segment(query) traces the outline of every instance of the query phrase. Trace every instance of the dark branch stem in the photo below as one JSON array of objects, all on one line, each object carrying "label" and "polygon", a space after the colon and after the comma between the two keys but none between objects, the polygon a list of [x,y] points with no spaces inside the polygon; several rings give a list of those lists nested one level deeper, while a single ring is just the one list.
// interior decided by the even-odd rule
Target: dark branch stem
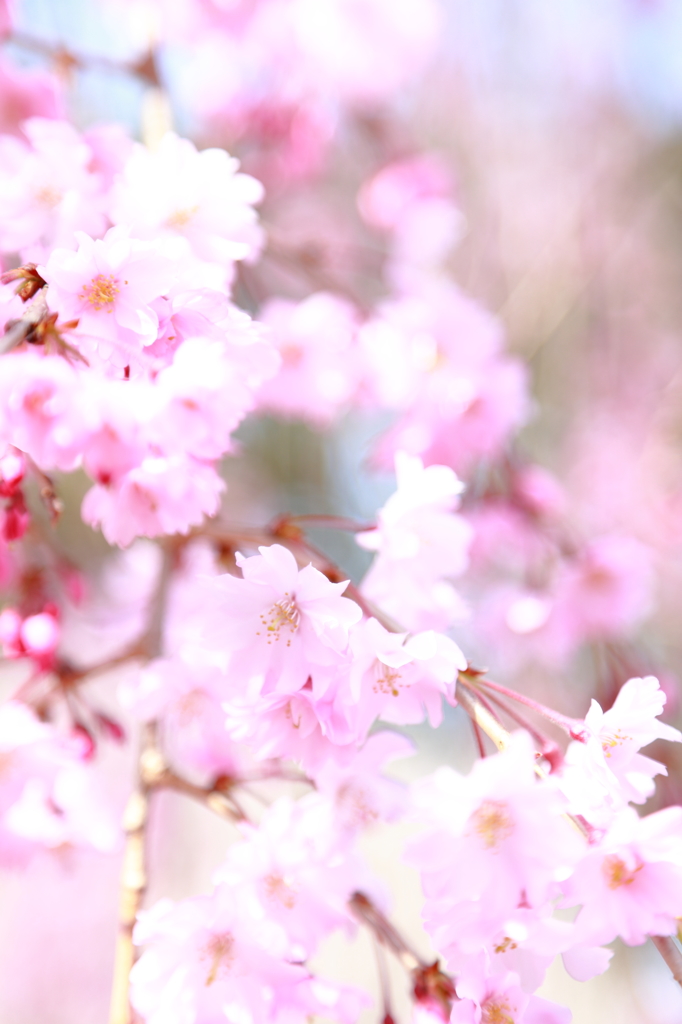
[{"label": "dark branch stem", "polygon": [[652,936],[651,941],[656,948],[670,969],[675,981],[682,987],[682,953],[679,947],[673,938],[668,936]]}]

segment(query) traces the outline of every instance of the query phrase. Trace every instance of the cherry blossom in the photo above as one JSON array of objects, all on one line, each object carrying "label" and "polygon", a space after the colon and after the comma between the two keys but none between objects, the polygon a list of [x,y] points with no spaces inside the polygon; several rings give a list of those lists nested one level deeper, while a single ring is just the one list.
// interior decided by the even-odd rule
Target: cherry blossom
[{"label": "cherry blossom", "polygon": [[351,636],[353,660],[350,676],[351,695],[361,708],[368,726],[375,719],[401,724],[416,723],[422,721],[426,713],[432,726],[438,726],[442,718],[442,698],[454,701],[454,685],[459,671],[467,667],[466,659],[455,643],[447,637],[431,632],[422,633],[406,638],[404,634],[389,633],[376,619],[368,619],[354,629]]},{"label": "cherry blossom", "polygon": [[91,779],[89,771],[81,762],[76,748],[60,737],[52,727],[40,721],[26,705],[16,701],[6,701],[0,710],[0,859],[6,864],[21,863],[42,848],[53,849],[72,844],[93,846],[101,851],[111,851],[118,843],[118,832],[108,808],[102,806],[101,795]]},{"label": "cherry blossom", "polygon": [[256,696],[262,692],[294,693],[304,687],[309,677],[313,678],[313,692],[319,685],[319,672],[342,663],[348,647],[348,630],[362,617],[359,606],[342,595],[348,583],[332,583],[310,564],[299,571],[294,555],[280,544],[259,547],[260,554],[247,558],[237,554],[237,563],[243,572],[243,580],[227,574],[209,582],[207,589],[212,601],[210,642],[230,653],[230,672],[238,678],[245,694]]},{"label": "cherry blossom", "polygon": [[282,799],[274,804],[258,828],[244,826],[245,841],[231,847],[224,865],[216,875],[215,882],[235,893],[245,918],[264,921],[281,928],[292,960],[303,960],[312,955],[323,937],[338,928],[352,929],[353,923],[347,905],[359,877],[359,866],[336,830],[332,807],[319,797],[313,796],[295,803]]},{"label": "cherry blossom", "polygon": [[[346,938],[377,951],[375,1021],[566,1024],[571,1013],[544,998],[544,979],[558,957],[577,982],[606,971],[614,938],[636,946],[650,937],[679,981],[678,927],[682,916],[682,810],[673,748],[642,754],[653,741],[682,739],[660,716],[679,705],[672,631],[680,576],[679,455],[673,443],[679,363],[676,303],[649,230],[624,246],[601,180],[627,182],[636,220],[641,158],[643,133],[618,109],[618,146],[606,145],[616,93],[590,95],[590,119],[561,94],[580,132],[605,131],[597,176],[589,158],[555,162],[545,142],[568,124],[545,89],[541,133],[524,99],[524,137],[507,49],[470,46],[472,16],[439,0],[140,0],[90,5],[83,25],[66,17],[57,37],[22,0],[0,0],[0,35],[8,44],[0,66],[0,638],[0,864],[28,868],[29,901],[15,930],[29,929],[32,970],[44,921],[69,952],[71,920],[88,907],[88,938],[73,949],[82,1004],[58,984],[26,985],[26,1006],[5,1002],[14,960],[0,983],[1,1019],[100,1019],[108,997],[89,958],[106,968],[113,1020],[158,1024],[355,1024],[370,998],[316,973]],[[93,873],[98,885],[59,915],[42,870]],[[404,870],[422,885],[421,907],[391,898]],[[645,223],[664,224],[669,189],[659,189]],[[503,106],[495,92],[499,64],[511,75]],[[552,372],[570,385],[571,405],[552,389]],[[485,56],[474,80],[464,48]],[[191,803],[178,838],[176,801]],[[101,880],[120,871],[118,894]],[[49,1012],[30,1001],[50,992]],[[96,899],[111,904],[100,926]]]},{"label": "cherry blossom", "polygon": [[50,302],[64,320],[78,319],[78,337],[96,345],[105,358],[115,353],[120,366],[135,360],[142,347],[156,341],[159,324],[153,302],[168,290],[173,280],[173,263],[152,243],[146,243],[130,237],[127,229],[113,228],[101,239],[94,240],[83,233],[78,233],[78,248],[75,252],[59,249],[53,251],[41,272],[49,286]]},{"label": "cherry blossom", "polygon": [[397,489],[379,513],[377,529],[357,535],[358,544],[379,553],[363,582],[363,593],[402,624],[415,629],[444,628],[463,613],[462,603],[447,578],[461,575],[468,565],[468,549],[472,535],[471,527],[456,511],[464,486],[447,466],[424,467],[420,459],[399,452],[396,456]]},{"label": "cherry blossom", "polygon": [[281,371],[259,392],[260,401],[265,408],[281,415],[297,416],[322,425],[329,424],[350,402],[356,391],[360,370],[354,344],[357,315],[350,303],[328,293],[316,293],[299,304],[281,300],[273,300],[262,309],[261,320],[269,327],[282,360]]},{"label": "cherry blossom", "polygon": [[[473,951],[479,943],[492,939],[520,904],[538,909],[559,892],[559,883],[568,876],[583,851],[583,841],[565,818],[566,806],[551,779],[540,782],[534,776],[534,757],[529,737],[519,732],[507,751],[478,762],[467,779],[446,768],[439,768],[432,780],[415,790],[418,811],[431,824],[426,837],[418,839],[412,846],[411,861],[420,868],[426,897],[425,916],[427,927],[442,947],[454,944]],[[454,861],[459,867],[455,874],[449,868]]]},{"label": "cherry blossom", "polygon": [[220,495],[226,486],[212,467],[190,457],[178,453],[167,457],[149,455],[117,480],[104,484],[96,484],[85,496],[82,506],[83,521],[100,528],[109,543],[125,547],[137,536],[153,537],[167,533],[186,533],[190,527],[201,523],[205,515],[214,515],[218,510]]},{"label": "cherry blossom", "polygon": [[630,945],[642,943],[648,935],[675,935],[682,905],[682,865],[680,855],[680,829],[682,825],[682,808],[670,807],[640,819],[631,808],[622,811],[601,841],[586,853],[565,886],[567,904],[584,904],[577,920],[577,929],[584,939],[595,944],[609,942],[617,935]]},{"label": "cherry blossom", "polygon": [[650,676],[643,679],[630,679],[621,689],[612,707],[606,713],[594,699],[586,716],[583,742],[573,742],[567,751],[566,790],[576,805],[581,806],[590,820],[596,822],[631,801],[642,804],[654,791],[654,776],[660,773],[667,774],[666,766],[639,753],[640,749],[656,739],[682,742],[682,734],[676,729],[657,720],[667,699],[657,679]]},{"label": "cherry blossom", "polygon": [[151,239],[185,238],[197,259],[229,269],[233,261],[256,257],[262,243],[262,232],[253,208],[263,197],[262,187],[257,180],[238,171],[239,162],[218,148],[198,151],[189,140],[169,134],[162,141],[157,151],[152,153],[142,146],[137,146],[127,162],[113,193],[111,217],[115,224],[124,225],[136,238]]},{"label": "cherry blossom", "polygon": [[239,916],[232,893],[227,886],[220,886],[212,896],[197,897],[175,905],[164,899],[140,917],[135,940],[149,945],[131,972],[133,1006],[151,1024],[162,1021],[181,1024],[219,1019],[237,1022],[247,1019],[256,1021],[305,1020],[310,1013],[331,1011],[350,1024],[358,1010],[358,1000],[345,998],[344,993],[334,986],[311,977],[304,967],[281,959],[278,930],[264,921],[249,923]]},{"label": "cherry blossom", "polygon": [[107,225],[105,213],[105,198],[100,177],[89,169],[93,151],[72,125],[65,121],[36,117],[22,123],[22,130],[27,142],[13,136],[0,136],[0,151],[2,155],[2,172],[0,176],[0,247],[4,252],[22,251],[40,256],[43,246],[75,246],[75,232],[87,232],[95,236],[102,234]]}]

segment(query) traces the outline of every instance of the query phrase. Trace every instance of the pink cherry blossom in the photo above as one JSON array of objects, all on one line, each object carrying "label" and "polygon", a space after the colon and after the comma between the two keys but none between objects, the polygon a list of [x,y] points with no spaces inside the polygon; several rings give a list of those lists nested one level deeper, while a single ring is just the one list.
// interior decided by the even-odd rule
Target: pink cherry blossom
[{"label": "pink cherry blossom", "polygon": [[96,413],[88,394],[83,395],[83,381],[81,372],[62,358],[44,355],[35,351],[20,351],[3,356],[3,373],[0,379],[0,437],[29,455],[43,469],[48,471],[54,468],[71,470],[79,463],[88,436],[96,421]]},{"label": "pink cherry blossom", "polygon": [[588,850],[565,885],[567,905],[583,904],[575,926],[583,940],[592,943],[606,943],[619,936],[630,945],[642,944],[647,935],[673,935],[677,929],[677,920],[682,914],[682,859],[680,855],[682,832],[682,807],[670,807],[640,819],[631,808],[622,811],[601,841]]},{"label": "pink cherry blossom", "polygon": [[306,772],[314,774],[330,759],[341,764],[350,764],[365,736],[357,721],[356,705],[349,705],[346,692],[335,687],[327,687],[322,697],[315,697],[311,687],[307,685],[296,693],[271,693],[254,700],[232,699],[223,705],[228,732],[235,742],[246,742],[259,760],[279,757],[299,761]]},{"label": "pink cherry blossom", "polygon": [[681,743],[682,734],[676,729],[658,720],[667,699],[657,679],[650,676],[628,680],[620,690],[613,706],[606,713],[594,699],[585,719],[584,742],[573,742],[566,753],[565,791],[591,822],[597,824],[629,802],[643,803],[654,791],[654,775],[667,773],[665,766],[639,753],[640,749],[658,738]]},{"label": "pink cherry blossom", "polygon": [[200,338],[190,338],[183,342],[175,353],[172,364],[160,372],[156,380],[155,397],[158,407],[153,423],[148,424],[147,435],[154,444],[185,450],[198,458],[215,459],[230,451],[232,446],[231,435],[249,410],[256,405],[255,385],[276,373],[279,362],[276,352],[254,330],[252,339],[232,346],[224,340],[216,341]]},{"label": "pink cherry blossom", "polygon": [[286,416],[296,416],[321,425],[327,425],[346,408],[354,397],[359,377],[359,367],[354,344],[357,325],[357,314],[350,303],[331,294],[320,292],[299,303],[274,298],[261,311],[260,318],[271,330],[273,340],[282,360],[280,372],[259,391],[259,400],[264,408]]},{"label": "pink cherry blossom", "polygon": [[147,946],[131,973],[131,995],[133,1005],[149,1024],[192,1024],[224,1019],[235,1021],[251,1020],[260,1024],[276,1024],[282,1020],[303,1021],[312,1013],[332,1010],[350,1024],[359,1008],[357,999],[349,998],[336,987],[312,978],[303,966],[286,962],[279,944],[280,932],[266,921],[248,921],[238,914],[234,898],[227,886],[220,886],[212,896],[196,897],[174,905],[170,900],[163,900],[141,915],[135,933],[136,941]]},{"label": "pink cherry blossom", "polygon": [[310,564],[299,571],[294,555],[280,544],[259,548],[260,554],[249,558],[238,555],[237,562],[243,572],[243,580],[227,574],[207,583],[207,596],[213,606],[209,609],[210,643],[230,653],[230,673],[239,680],[245,694],[255,697],[261,692],[294,693],[304,687],[311,675],[314,689],[318,671],[341,664],[347,651],[349,628],[362,617],[359,606],[342,595],[348,583],[332,583]]},{"label": "pink cherry blossom", "polygon": [[107,225],[104,209],[104,196],[100,176],[90,170],[92,151],[73,126],[65,121],[36,117],[23,122],[22,129],[28,143],[13,136],[0,136],[2,167],[0,174],[0,247],[4,252],[27,251],[33,246],[32,259],[41,258],[43,246],[76,246],[76,232],[83,231],[95,236],[103,233]]},{"label": "pink cherry blossom", "polygon": [[405,813],[406,797],[404,786],[380,773],[380,769],[394,760],[412,756],[415,751],[413,745],[406,737],[393,732],[383,730],[372,734],[349,764],[344,764],[333,758],[328,759],[313,771],[317,789],[334,802],[334,819],[338,827],[354,832],[381,821],[393,821]]},{"label": "pink cherry blossom", "polygon": [[142,348],[156,340],[159,324],[153,302],[168,290],[173,280],[173,264],[156,245],[131,238],[125,228],[113,228],[101,239],[95,240],[82,233],[78,233],[78,251],[59,249],[53,251],[41,273],[49,286],[49,304],[64,320],[79,319],[79,325],[75,337],[96,346],[104,358],[114,353],[118,364],[122,366],[137,359]]},{"label": "pink cherry blossom", "polygon": [[225,484],[210,465],[181,454],[177,454],[167,457],[149,455],[142,462],[115,481],[105,484],[96,484],[85,496],[82,506],[83,520],[93,526],[100,526],[105,537],[110,543],[125,547],[137,536],[153,537],[170,533],[186,533],[190,527],[201,523],[205,515],[215,515]]},{"label": "pink cherry blossom", "polygon": [[461,575],[468,565],[468,549],[472,536],[471,526],[456,511],[463,486],[452,470],[444,466],[424,467],[420,459],[399,452],[396,456],[397,489],[379,513],[377,528],[357,536],[359,545],[379,552],[362,585],[363,593],[403,625],[414,629],[445,628],[463,614],[463,605],[447,578]]},{"label": "pink cherry blossom", "polygon": [[390,633],[375,619],[368,619],[353,629],[350,642],[353,658],[349,681],[351,694],[361,709],[360,714],[368,729],[375,718],[398,724],[419,723],[427,714],[431,726],[437,726],[442,721],[442,697],[454,700],[454,689],[458,671],[467,668],[467,660],[455,643],[447,637],[433,632],[420,633],[408,638],[403,634]]},{"label": "pink cherry blossom", "polygon": [[264,238],[253,206],[262,200],[263,190],[258,180],[238,172],[239,162],[222,150],[210,149],[199,152],[190,141],[169,133],[153,153],[141,146],[136,147],[126,164],[113,193],[111,216],[115,224],[125,225],[134,237],[145,239],[165,239],[179,236],[187,240],[193,253],[200,260],[229,269],[233,261],[256,257]]},{"label": "pink cherry blossom", "polygon": [[457,991],[461,1000],[454,1005],[451,1021],[460,1024],[554,1024],[570,1024],[572,1016],[569,1010],[539,997],[525,993],[518,984],[518,979],[512,972],[504,976],[495,976],[490,978],[476,977],[458,980]]},{"label": "pink cherry blossom", "polygon": [[162,720],[167,748],[171,762],[189,766],[200,772],[210,780],[222,775],[238,777],[240,765],[240,754],[226,731],[226,717],[222,709],[225,685],[224,676],[214,667],[198,665],[180,657],[155,659],[126,681],[121,691],[121,701],[142,721]]},{"label": "pink cherry blossom", "polygon": [[283,932],[285,945],[291,958],[300,961],[312,955],[323,938],[340,927],[350,932],[354,923],[346,905],[358,882],[358,862],[346,847],[345,838],[335,827],[332,805],[318,796],[312,795],[296,803],[282,798],[272,806],[258,827],[243,826],[244,841],[231,847],[225,863],[216,874],[214,881],[234,892],[244,918],[256,921],[266,919],[271,926],[277,924]]},{"label": "pink cherry blossom", "polygon": [[31,118],[36,117],[58,119],[63,116],[63,105],[60,84],[55,76],[42,70],[29,70],[15,67],[9,61],[4,60],[0,62],[0,132],[21,136],[21,124]]},{"label": "pink cherry blossom", "polygon": [[58,613],[54,607],[50,607],[39,613],[23,617],[13,608],[5,608],[0,614],[0,640],[5,658],[30,657],[39,668],[44,671],[52,668],[60,636]]},{"label": "pink cherry blossom", "polygon": [[450,174],[446,163],[435,154],[420,153],[416,156],[389,164],[381,169],[363,185],[358,196],[358,205],[363,218],[371,225],[384,230],[394,229],[399,226],[407,209],[425,199],[449,197],[451,190]]},{"label": "pink cherry blossom", "polygon": [[58,735],[53,727],[41,722],[27,706],[16,701],[5,701],[0,710],[0,859],[7,864],[21,863],[41,848],[53,849],[70,844],[93,846],[100,851],[110,851],[117,845],[118,835],[113,818],[91,776],[90,770],[81,763],[76,749]]},{"label": "pink cherry blossom", "polygon": [[[425,924],[441,948],[455,945],[470,951],[494,937],[520,904],[540,909],[550,897],[558,895],[558,887],[582,853],[585,845],[564,815],[566,807],[552,779],[539,782],[534,775],[534,755],[528,734],[518,733],[507,751],[477,762],[467,779],[443,767],[429,780],[419,784],[414,792],[419,816],[430,824],[426,835],[413,843],[409,859],[419,868],[426,897]],[[456,873],[450,868],[457,863]]]}]

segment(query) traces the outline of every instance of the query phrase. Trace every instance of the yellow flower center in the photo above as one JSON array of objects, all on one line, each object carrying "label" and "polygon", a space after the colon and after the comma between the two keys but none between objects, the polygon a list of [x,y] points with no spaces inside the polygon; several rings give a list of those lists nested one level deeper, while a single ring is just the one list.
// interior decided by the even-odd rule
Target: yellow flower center
[{"label": "yellow flower center", "polygon": [[112,275],[97,274],[89,284],[84,286],[78,298],[91,304],[98,311],[104,308],[110,314],[116,297],[119,293],[118,280]]},{"label": "yellow flower center", "polygon": [[398,682],[401,678],[401,673],[378,661],[376,663],[376,681],[373,686],[374,693],[380,693],[397,697],[400,691],[406,684]]},{"label": "yellow flower center", "polygon": [[471,818],[475,832],[482,838],[486,848],[491,849],[499,846],[501,842],[509,836],[513,830],[514,824],[506,804],[500,801],[487,800],[483,802]]},{"label": "yellow flower center", "polygon": [[496,999],[491,1002],[487,1001],[482,1008],[481,1024],[515,1024],[514,1018],[511,1014],[511,1009],[507,1000],[498,1000]]},{"label": "yellow flower center", "polygon": [[602,871],[606,878],[609,888],[614,890],[627,885],[631,885],[634,880],[636,875],[642,868],[642,863],[632,870],[621,858],[616,855],[611,855],[606,857],[602,866]]},{"label": "yellow flower center", "polygon": [[291,637],[299,627],[301,619],[300,611],[287,591],[282,599],[274,603],[267,613],[259,615],[263,627],[262,631],[258,631],[256,635],[260,636],[264,630],[269,645],[274,640],[279,641],[283,629],[289,634],[286,641],[287,646],[291,646]]},{"label": "yellow flower center", "polygon": [[166,221],[168,227],[179,229],[187,225],[197,212],[199,207],[196,204],[194,207],[176,210]]}]

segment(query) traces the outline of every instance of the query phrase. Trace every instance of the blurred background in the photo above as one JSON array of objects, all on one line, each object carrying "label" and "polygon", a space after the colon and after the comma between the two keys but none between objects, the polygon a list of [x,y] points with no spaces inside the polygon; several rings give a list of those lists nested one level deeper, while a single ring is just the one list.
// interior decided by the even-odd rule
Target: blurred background
[{"label": "blurred background", "polygon": [[[268,194],[261,213],[271,241],[259,266],[245,269],[235,284],[235,299],[257,315],[263,294],[302,300],[314,290],[331,290],[369,310],[389,292],[385,268],[392,242],[368,229],[358,209],[358,193],[383,164],[425,151],[444,169],[457,219],[438,269],[502,321],[508,351],[527,368],[530,403],[523,425],[506,440],[503,454],[465,474],[471,520],[505,502],[505,519],[480,526],[480,557],[458,585],[470,611],[454,631],[458,642],[501,681],[561,707],[567,714],[584,714],[592,694],[607,704],[627,676],[655,671],[669,694],[669,721],[679,717],[682,650],[679,623],[682,565],[682,6],[679,0],[448,0],[413,8],[415,38],[425,37],[415,72],[378,95],[349,76],[298,83],[289,98],[283,92],[288,69],[272,72],[266,41],[238,62],[227,44],[247,2],[198,2],[204,29],[193,37],[185,29],[192,2],[22,0],[1,53],[0,120],[9,123],[21,98],[11,74],[41,75],[56,107],[84,130],[101,121],[120,123],[135,137],[173,125],[201,146],[222,145],[265,181]],[[119,863],[72,850],[66,858],[36,860],[25,874],[0,879],[0,1020],[20,1024],[92,1024],[106,1019]],[[369,522],[393,488],[393,477],[375,458],[376,443],[391,416],[351,407],[326,427],[266,414],[250,420],[240,429],[243,457],[225,464],[230,519],[263,523],[282,511],[344,514]],[[646,562],[630,612],[558,652],[533,642],[534,629],[502,630],[495,611],[510,587],[544,591],[547,566],[513,513],[506,475],[496,491],[500,464],[541,467],[557,485],[550,525],[536,528],[562,552],[581,550],[602,536],[627,537]],[[583,986],[554,971],[545,992],[573,1009],[576,1023],[671,1024],[682,1019],[682,997],[653,949],[618,950],[610,973]],[[224,825],[205,820],[203,812],[164,795],[157,807],[150,898],[184,896],[206,889],[224,848]],[[372,835],[367,855],[395,890],[395,920],[413,934],[419,929],[417,882],[395,859],[396,831]],[[443,760],[465,769],[474,755],[471,738],[456,712],[438,734],[416,729],[420,758],[403,767],[404,777],[429,771]],[[63,548],[82,566],[109,563],[104,541],[81,527],[77,509],[85,484],[75,476],[59,484],[68,508],[59,529]],[[324,968],[339,977],[373,986],[373,966],[362,943],[349,949],[339,940],[324,958]],[[321,532],[315,538],[357,581],[368,561],[350,538]],[[130,752],[108,749],[102,766],[114,800],[122,806],[131,776]],[[667,752],[670,773],[661,800],[682,802],[681,763]],[[607,571],[596,566],[591,582],[608,603],[621,599]],[[102,701],[115,707],[115,676],[97,681]],[[367,40],[370,64],[381,56],[381,36]],[[153,52],[155,67],[136,75],[121,68],[143,65]],[[210,34],[211,17],[223,26],[223,36]],[[436,7],[441,20],[437,32],[428,26]],[[333,65],[334,42],[320,58]],[[3,686],[9,693],[13,681],[3,668]]]}]

